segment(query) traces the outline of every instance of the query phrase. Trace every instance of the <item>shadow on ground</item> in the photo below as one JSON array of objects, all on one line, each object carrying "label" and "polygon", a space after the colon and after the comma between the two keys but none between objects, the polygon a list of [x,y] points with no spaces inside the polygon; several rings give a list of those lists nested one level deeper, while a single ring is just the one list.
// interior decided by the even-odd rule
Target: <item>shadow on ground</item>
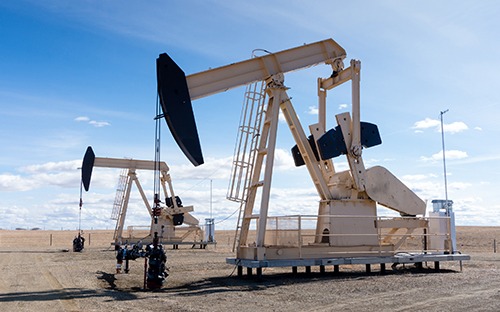
[{"label": "shadow on ground", "polygon": [[109,301],[118,300],[132,300],[139,299],[137,296],[131,293],[106,290],[95,290],[76,288],[68,288],[66,289],[44,291],[26,292],[13,292],[0,294],[0,302],[20,302],[18,301],[31,302],[50,301],[57,300],[82,299],[101,297],[108,297]]},{"label": "shadow on ground", "polygon": [[[341,271],[336,273],[331,271],[323,273],[318,272],[304,273],[275,273],[266,275],[264,270],[263,275],[259,276],[255,275],[250,276],[246,275],[239,277],[231,274],[230,276],[211,277],[187,282],[183,284],[169,285],[169,280],[167,279],[162,289],[154,290],[155,293],[166,293],[173,294],[177,296],[194,296],[233,292],[250,291],[257,291],[264,290],[285,285],[313,283],[319,281],[332,281],[361,280],[371,278],[383,278],[383,276],[400,275],[406,274],[410,275],[445,274],[458,272],[452,270],[442,269],[437,272],[434,268],[417,268],[413,266],[407,266],[405,267],[399,267],[394,270],[388,270],[384,273],[376,271],[368,273],[363,271]],[[110,290],[114,290],[122,293],[131,294],[135,292],[152,292],[149,290],[145,290],[141,287],[119,287],[116,283],[117,279],[114,274],[99,271],[97,278],[103,281],[104,288]]]},{"label": "shadow on ground", "polygon": [[413,275],[441,274],[456,273],[456,271],[443,269],[437,272],[432,268],[424,268],[418,269],[414,267],[407,267],[394,270],[389,270],[384,273],[376,272],[367,273],[361,271],[349,272],[301,273],[294,274],[288,273],[283,273],[258,276],[245,276],[239,277],[235,276],[213,277],[200,280],[173,287],[169,287],[168,280],[161,292],[171,293],[180,296],[196,296],[220,293],[264,290],[284,285],[313,283],[319,281],[332,281],[359,280],[394,275],[408,274]]}]

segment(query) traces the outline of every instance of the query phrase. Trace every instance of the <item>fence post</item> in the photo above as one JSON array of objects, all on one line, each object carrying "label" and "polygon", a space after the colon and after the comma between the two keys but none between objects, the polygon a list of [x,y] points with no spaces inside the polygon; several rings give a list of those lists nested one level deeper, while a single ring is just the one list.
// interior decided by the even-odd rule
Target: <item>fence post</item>
[{"label": "fence post", "polygon": [[50,246],[52,246],[52,232],[50,235]]},{"label": "fence post", "polygon": [[494,239],[493,244],[493,248],[495,254],[496,252],[497,247],[496,240],[497,239]]}]

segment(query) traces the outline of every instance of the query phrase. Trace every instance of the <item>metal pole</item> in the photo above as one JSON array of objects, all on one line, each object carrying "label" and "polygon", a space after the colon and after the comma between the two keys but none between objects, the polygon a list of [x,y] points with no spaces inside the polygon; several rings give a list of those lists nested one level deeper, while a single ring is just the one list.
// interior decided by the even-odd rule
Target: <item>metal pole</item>
[{"label": "metal pole", "polygon": [[444,173],[445,193],[446,206],[447,206],[446,212],[448,215],[448,201],[447,182],[446,166],[445,155],[445,146],[444,135],[443,118],[443,114],[444,114],[450,110],[446,109],[445,111],[441,111],[440,113],[441,125],[442,143],[443,163]]},{"label": "metal pole", "polygon": [[79,210],[79,223],[78,232],[80,235],[81,231],[81,213],[83,202],[82,198],[82,194],[83,180],[81,180],[80,187],[80,193]]},{"label": "metal pole", "polygon": [[212,219],[212,178],[210,181],[210,219]]}]

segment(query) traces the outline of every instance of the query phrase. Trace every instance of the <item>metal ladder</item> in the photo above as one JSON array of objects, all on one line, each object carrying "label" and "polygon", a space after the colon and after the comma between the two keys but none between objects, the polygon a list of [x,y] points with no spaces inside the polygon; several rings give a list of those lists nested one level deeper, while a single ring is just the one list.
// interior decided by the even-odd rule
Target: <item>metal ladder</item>
[{"label": "metal ladder", "polygon": [[240,124],[233,156],[232,168],[230,181],[226,198],[232,201],[240,203],[237,225],[233,242],[233,251],[239,243],[239,235],[242,225],[242,215],[244,210],[251,181],[255,160],[258,153],[258,145],[261,133],[262,120],[265,115],[265,105],[266,101],[265,84],[264,80],[251,84],[247,85],[244,98],[240,119]]},{"label": "metal ladder", "polygon": [[111,220],[118,220],[120,217],[122,210],[125,192],[128,180],[128,169],[123,169],[120,175],[117,186],[116,191],[115,199],[111,216]]}]

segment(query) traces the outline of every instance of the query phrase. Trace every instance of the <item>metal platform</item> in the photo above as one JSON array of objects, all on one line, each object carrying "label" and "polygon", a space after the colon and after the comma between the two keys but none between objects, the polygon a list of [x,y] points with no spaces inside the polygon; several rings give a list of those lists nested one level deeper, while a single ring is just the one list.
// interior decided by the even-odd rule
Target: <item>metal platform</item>
[{"label": "metal platform", "polygon": [[[196,246],[200,249],[206,249],[207,245],[217,245],[216,241],[207,242],[209,241],[160,241],[161,245],[166,246],[171,245],[173,249],[178,249],[179,245],[191,245],[193,250]],[[149,237],[139,239],[131,240],[127,240],[123,243],[121,244],[122,246],[127,245],[133,245],[139,242],[143,245],[147,245],[152,244],[153,240]],[[116,244],[115,242],[111,242],[111,246],[115,246]]]},{"label": "metal platform", "polygon": [[252,268],[257,269],[257,275],[262,275],[262,268],[273,267],[292,267],[293,272],[297,273],[297,267],[306,267],[306,272],[310,272],[310,267],[315,266],[320,266],[320,271],[324,271],[325,266],[332,265],[337,273],[340,265],[356,265],[354,264],[366,265],[367,272],[370,272],[370,265],[375,264],[380,264],[381,271],[385,271],[385,264],[390,264],[392,265],[413,263],[420,267],[423,262],[434,262],[434,268],[439,271],[439,263],[446,261],[461,261],[459,262],[470,260],[470,256],[466,254],[422,254],[400,253],[393,256],[369,257],[351,257],[333,258],[311,259],[270,260],[256,260],[233,258],[226,258],[226,263],[238,266],[238,276],[242,276],[243,267],[247,267],[247,275],[252,275]]}]

